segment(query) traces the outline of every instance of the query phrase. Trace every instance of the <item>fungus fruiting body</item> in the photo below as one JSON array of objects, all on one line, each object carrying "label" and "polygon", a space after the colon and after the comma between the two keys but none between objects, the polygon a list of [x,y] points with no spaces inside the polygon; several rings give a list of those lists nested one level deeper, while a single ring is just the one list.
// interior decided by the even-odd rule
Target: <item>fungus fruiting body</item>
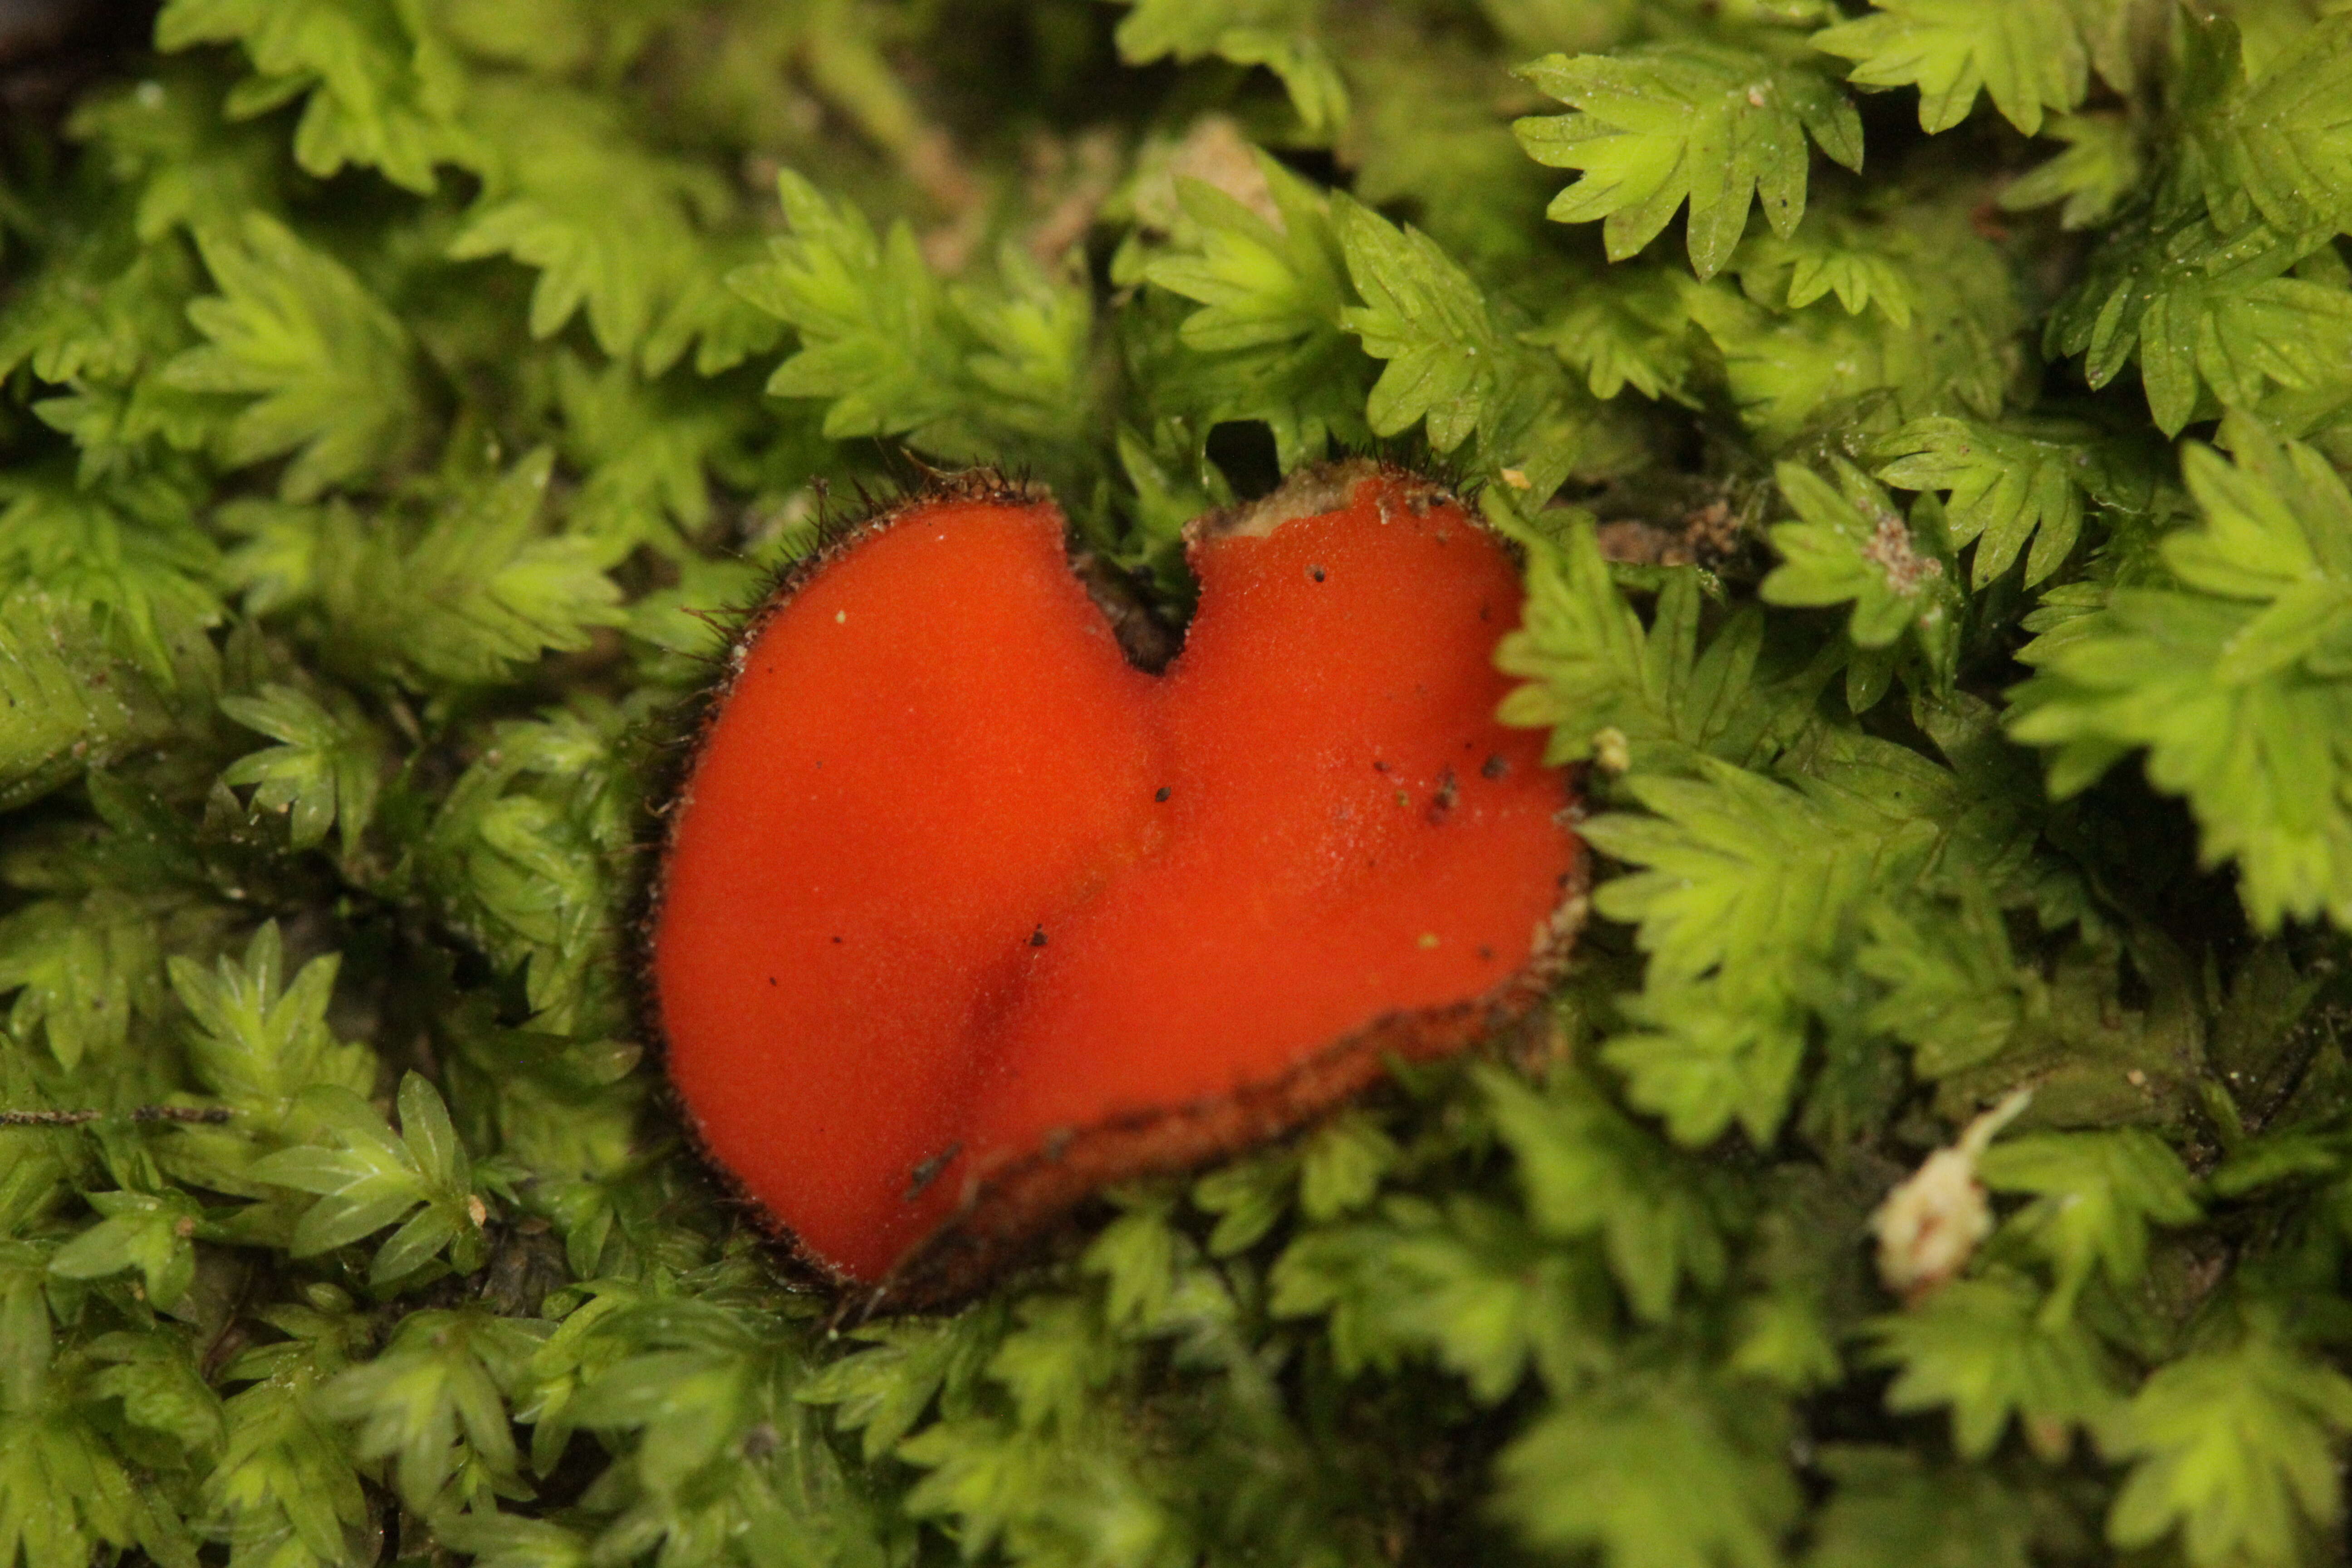
[{"label": "fungus fruiting body", "polygon": [[1100,1184],[1144,1170],[1184,1165],[1288,1129],[1381,1074],[1385,1060],[1453,1051],[1527,1008],[1568,936],[1580,861],[1562,773],[1543,766],[1539,736],[1497,726],[1493,644],[1517,623],[1520,585],[1501,543],[1441,491],[1399,470],[1355,463],[1306,476],[1255,507],[1203,520],[1189,534],[1200,602],[1179,657],[1159,676],[1132,666],[1066,556],[1062,517],[1048,499],[1013,486],[969,484],[905,504],[853,532],[780,589],[746,632],[673,812],[648,948],[653,1005],[675,1085],[703,1146],[808,1260],[842,1282],[888,1283],[907,1300],[955,1292]]}]

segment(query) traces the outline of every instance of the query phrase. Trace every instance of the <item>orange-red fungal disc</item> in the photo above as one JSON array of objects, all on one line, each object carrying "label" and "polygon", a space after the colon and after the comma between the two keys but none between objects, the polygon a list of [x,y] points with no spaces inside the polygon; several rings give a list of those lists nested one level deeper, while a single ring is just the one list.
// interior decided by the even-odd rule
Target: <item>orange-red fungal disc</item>
[{"label": "orange-red fungal disc", "polygon": [[780,595],[753,625],[677,806],[650,942],[654,999],[673,1078],[705,1147],[811,1260],[838,1278],[929,1298],[969,1285],[1003,1250],[1108,1179],[1199,1160],[1293,1125],[1380,1074],[1382,1056],[1454,1050],[1529,1004],[1561,942],[1581,850],[1562,819],[1568,789],[1534,733],[1497,726],[1494,642],[1517,624],[1521,589],[1501,545],[1442,493],[1402,472],[1360,463],[1301,478],[1267,503],[1200,528],[1191,546],[1200,605],[1180,658],[1159,678],[1132,668],[1066,561],[1057,509],[1010,488],[918,500],[856,535]]}]

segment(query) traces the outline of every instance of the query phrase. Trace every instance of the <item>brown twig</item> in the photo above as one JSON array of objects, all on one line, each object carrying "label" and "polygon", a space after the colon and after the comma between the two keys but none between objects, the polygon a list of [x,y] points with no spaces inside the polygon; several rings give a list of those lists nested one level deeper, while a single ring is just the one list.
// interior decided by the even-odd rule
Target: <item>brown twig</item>
[{"label": "brown twig", "polygon": [[[170,1123],[191,1125],[218,1125],[231,1121],[234,1112],[226,1108],[213,1108],[149,1105],[131,1108],[126,1118],[134,1124]],[[98,1110],[0,1110],[0,1128],[21,1127],[52,1128],[79,1126],[116,1114]]]}]

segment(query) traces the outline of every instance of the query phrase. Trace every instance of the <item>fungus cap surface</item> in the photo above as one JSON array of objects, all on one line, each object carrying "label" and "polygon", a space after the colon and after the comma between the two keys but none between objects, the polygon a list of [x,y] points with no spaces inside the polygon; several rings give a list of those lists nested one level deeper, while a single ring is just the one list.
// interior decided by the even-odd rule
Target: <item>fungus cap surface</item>
[{"label": "fungus cap surface", "polygon": [[1041,496],[1007,488],[918,500],[857,531],[789,584],[753,621],[677,805],[650,940],[654,1003],[673,1079],[704,1147],[810,1261],[841,1281],[892,1282],[908,1300],[955,1292],[1103,1181],[1197,1161],[1285,1130],[1381,1074],[1386,1053],[1414,1058],[1456,1049],[1529,1005],[1566,935],[1581,860],[1562,773],[1541,764],[1541,736],[1498,726],[1494,642],[1517,624],[1520,585],[1501,544],[1444,494],[1402,472],[1358,463],[1295,481],[1269,503],[1196,525],[1190,543],[1200,603],[1179,658],[1158,678],[1131,667],[1066,558],[1060,512]]}]

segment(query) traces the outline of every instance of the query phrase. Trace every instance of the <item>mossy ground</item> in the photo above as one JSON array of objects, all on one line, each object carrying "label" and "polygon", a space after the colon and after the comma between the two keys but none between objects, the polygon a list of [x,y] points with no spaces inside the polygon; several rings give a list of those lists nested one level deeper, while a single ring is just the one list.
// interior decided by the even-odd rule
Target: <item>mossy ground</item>
[{"label": "mossy ground", "polygon": [[[0,175],[0,1562],[321,1568],[470,1556],[498,1567],[1591,1561],[1621,1567],[2326,1562],[2341,1557],[2352,1220],[2352,19],[2291,0],[1885,0],[1875,7],[1570,0],[173,0],[2,68],[13,111]],[[1181,525],[1316,459],[1372,448],[1457,476],[1526,550],[1528,626],[1496,651],[1521,685],[1506,709],[1591,781],[1596,915],[1535,1047],[1412,1071],[1289,1146],[1106,1199],[1072,1248],[956,1316],[878,1319],[795,1285],[682,1146],[635,1012],[631,918],[658,785],[727,620],[900,465],[999,464],[1052,487],[1085,547],[1181,607]],[[1949,1279],[1898,1301],[1874,1262],[1868,1216],[1929,1153],[2017,1087],[2035,1098],[1981,1159],[1990,1231]]]}]

